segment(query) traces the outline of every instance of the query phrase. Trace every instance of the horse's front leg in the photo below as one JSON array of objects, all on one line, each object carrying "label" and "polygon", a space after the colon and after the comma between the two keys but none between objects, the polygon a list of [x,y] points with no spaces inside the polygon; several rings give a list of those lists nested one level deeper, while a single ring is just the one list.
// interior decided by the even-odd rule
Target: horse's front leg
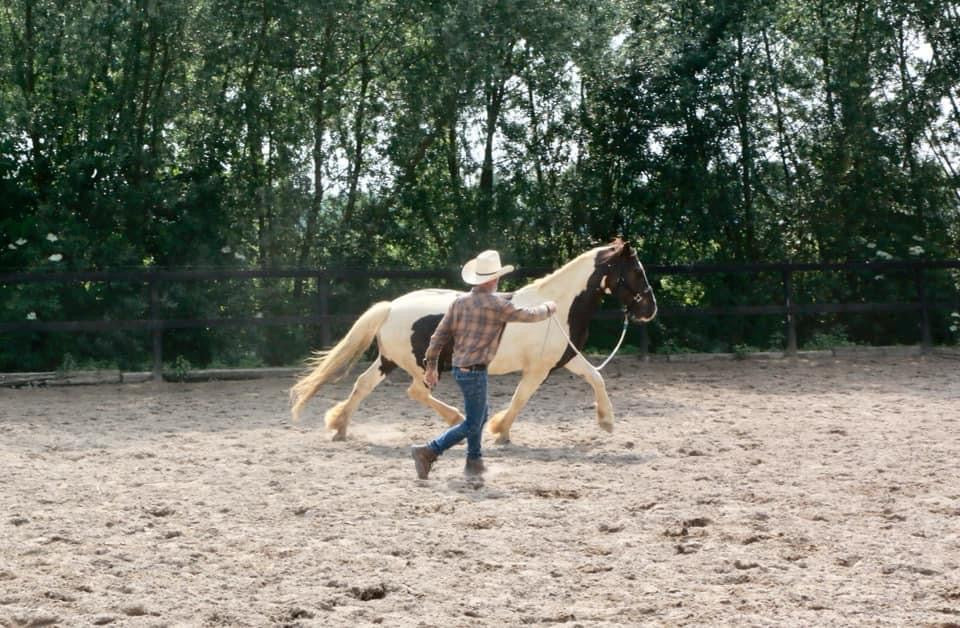
[{"label": "horse's front leg", "polygon": [[531,396],[547,377],[549,370],[538,370],[536,371],[524,371],[508,408],[495,414],[490,421],[490,431],[498,436],[496,440],[496,444],[506,444],[510,442],[509,431],[516,417],[526,404]]},{"label": "horse's front leg", "polygon": [[613,408],[607,393],[604,381],[598,370],[578,354],[564,366],[569,370],[585,379],[592,387],[595,395],[597,411],[597,421],[599,426],[608,432],[612,432],[613,426]]}]

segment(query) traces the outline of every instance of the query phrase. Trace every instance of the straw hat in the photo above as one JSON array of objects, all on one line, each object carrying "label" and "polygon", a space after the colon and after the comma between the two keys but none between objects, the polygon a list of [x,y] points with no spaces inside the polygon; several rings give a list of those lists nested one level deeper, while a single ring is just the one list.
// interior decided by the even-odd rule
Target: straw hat
[{"label": "straw hat", "polygon": [[514,265],[502,266],[499,254],[496,250],[488,250],[481,253],[475,258],[467,262],[462,269],[462,277],[465,282],[472,285],[479,285],[500,277],[514,271]]}]

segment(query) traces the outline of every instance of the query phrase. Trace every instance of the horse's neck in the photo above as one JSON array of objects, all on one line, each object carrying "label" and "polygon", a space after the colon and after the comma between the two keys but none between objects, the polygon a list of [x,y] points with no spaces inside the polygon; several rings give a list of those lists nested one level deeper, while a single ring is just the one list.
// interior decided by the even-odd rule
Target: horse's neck
[{"label": "horse's neck", "polygon": [[595,265],[594,255],[588,253],[581,256],[565,265],[553,273],[542,278],[524,288],[519,292],[534,291],[543,300],[552,300],[556,302],[558,307],[557,317],[565,322],[574,299],[586,289],[590,278],[594,271]]}]

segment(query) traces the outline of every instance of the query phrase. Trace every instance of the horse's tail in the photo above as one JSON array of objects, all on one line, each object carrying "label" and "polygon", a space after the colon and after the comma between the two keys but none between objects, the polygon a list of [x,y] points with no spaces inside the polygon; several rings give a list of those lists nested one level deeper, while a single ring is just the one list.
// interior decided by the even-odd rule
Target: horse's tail
[{"label": "horse's tail", "polygon": [[362,314],[346,335],[330,350],[318,352],[307,363],[313,369],[290,388],[291,411],[293,420],[298,422],[301,409],[323,384],[340,379],[356,362],[371,343],[390,312],[391,306],[390,302],[384,301],[375,304]]}]

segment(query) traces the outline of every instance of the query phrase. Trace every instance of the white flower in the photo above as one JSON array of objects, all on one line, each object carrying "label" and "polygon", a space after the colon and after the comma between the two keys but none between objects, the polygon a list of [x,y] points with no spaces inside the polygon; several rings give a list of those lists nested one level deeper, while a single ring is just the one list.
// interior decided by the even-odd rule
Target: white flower
[{"label": "white flower", "polygon": [[255,312],[254,318],[261,319],[265,316],[264,315],[262,312],[257,312],[256,314]]},{"label": "white flower", "polygon": [[956,325],[951,325],[948,329],[952,332],[957,332],[960,327],[959,327]]},{"label": "white flower", "polygon": [[950,316],[956,318],[960,318],[960,312],[952,312]]},{"label": "white flower", "polygon": [[231,247],[229,246],[225,246],[221,248],[221,253],[228,254],[231,252]]},{"label": "white flower", "polygon": [[876,248],[876,243],[873,243],[871,242],[866,245],[868,249],[869,248],[872,249]]},{"label": "white flower", "polygon": [[57,254],[53,254],[48,257],[49,261],[55,262],[59,262],[63,259],[63,255],[59,253],[55,253]]},{"label": "white flower", "polygon": [[239,260],[244,260],[246,259],[244,255],[239,252],[235,252],[237,253],[234,253],[235,258]]},{"label": "white flower", "polygon": [[920,236],[916,235],[915,235],[911,237],[913,238],[912,239],[918,242],[920,242],[924,241],[924,238]]},{"label": "white flower", "polygon": [[10,250],[17,250],[17,246],[13,243],[9,243],[7,248]]},{"label": "white flower", "polygon": [[919,256],[925,253],[924,248],[918,245],[914,245],[909,248],[909,251],[911,255]]},{"label": "white flower", "polygon": [[874,280],[880,281],[885,279],[885,276],[882,274],[877,274],[879,275],[875,275]]},{"label": "white flower", "polygon": [[888,260],[893,259],[892,255],[886,252],[881,250],[877,250],[876,252],[876,256],[881,259]]},{"label": "white flower", "polygon": [[45,238],[50,242],[55,242],[59,240],[58,236],[52,233],[48,233]]},{"label": "white flower", "polygon": [[27,321],[28,320],[36,320],[37,316],[35,312],[29,312],[26,316]]},{"label": "white flower", "polygon": [[22,246],[27,243],[27,240],[23,238],[20,238],[14,243],[18,246]]}]

